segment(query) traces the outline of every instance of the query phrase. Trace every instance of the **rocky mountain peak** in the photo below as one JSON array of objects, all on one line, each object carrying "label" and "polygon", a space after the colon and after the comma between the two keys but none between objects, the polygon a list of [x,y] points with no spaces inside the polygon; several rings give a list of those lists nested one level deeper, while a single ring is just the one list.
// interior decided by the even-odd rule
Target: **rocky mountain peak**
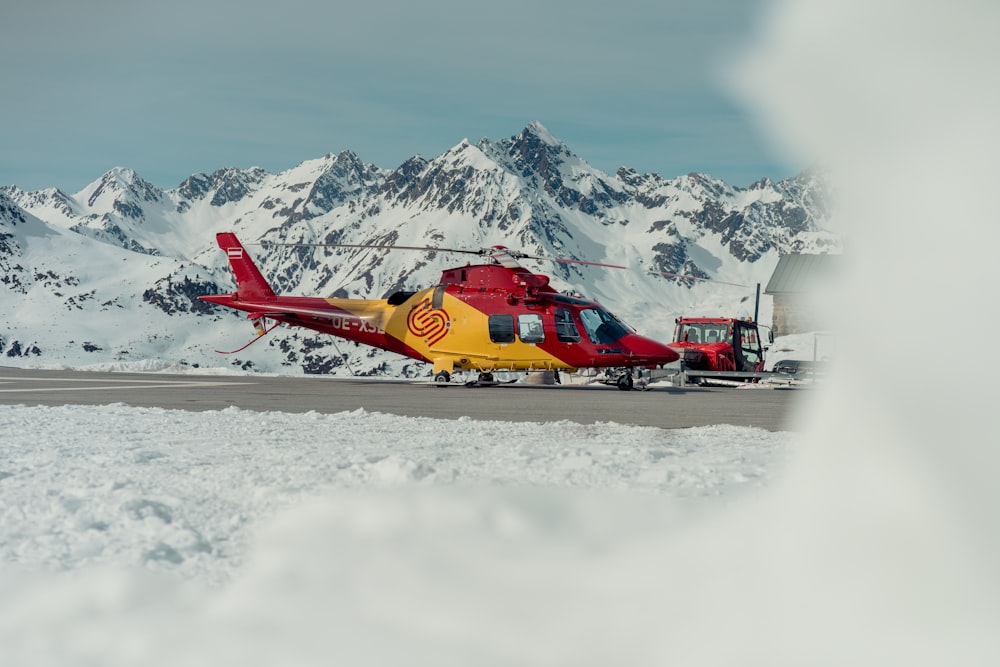
[{"label": "rocky mountain peak", "polygon": [[518,136],[519,140],[530,141],[537,141],[559,149],[568,151],[567,146],[553,135],[542,123],[536,120],[527,125]]},{"label": "rocky mountain peak", "polygon": [[507,154],[523,175],[537,173],[546,181],[550,180],[567,158],[575,157],[566,145],[557,139],[543,126],[537,122],[533,122],[524,128],[521,133],[499,144],[505,149]]},{"label": "rocky mountain peak", "polygon": [[[301,184],[306,193],[304,198],[296,198],[288,209],[288,221],[292,223],[302,220],[308,220],[324,214],[349,201],[356,201],[372,194],[381,186],[383,178],[381,170],[374,165],[365,163],[352,151],[344,151],[335,156],[328,154],[318,174],[312,183]],[[300,184],[295,184],[289,187],[294,191],[300,189]]]},{"label": "rocky mountain peak", "polygon": [[210,204],[214,206],[222,206],[228,203],[237,202],[241,200],[256,189],[268,175],[266,171],[259,167],[244,169],[229,167],[214,171],[210,178],[210,189],[215,193]]},{"label": "rocky mountain peak", "polygon": [[615,174],[616,177],[622,184],[632,188],[638,188],[642,186],[644,178],[633,168],[627,167],[620,167]]},{"label": "rocky mountain peak", "polygon": [[0,225],[5,225],[16,226],[25,222],[25,213],[3,189],[0,189]]},{"label": "rocky mountain peak", "polygon": [[212,188],[212,181],[210,177],[203,173],[198,173],[189,177],[178,186],[177,193],[185,200],[198,200],[204,197]]},{"label": "rocky mountain peak", "polygon": [[105,212],[122,208],[134,210],[142,203],[158,202],[163,198],[164,194],[160,188],[144,180],[132,169],[120,167],[115,167],[107,172],[99,179],[86,188],[78,196],[85,195],[87,206],[98,211]]},{"label": "rocky mountain peak", "polygon": [[379,193],[389,200],[401,200],[412,199],[409,193],[414,184],[430,163],[426,159],[420,156],[414,156],[407,160],[401,165],[386,176]]}]

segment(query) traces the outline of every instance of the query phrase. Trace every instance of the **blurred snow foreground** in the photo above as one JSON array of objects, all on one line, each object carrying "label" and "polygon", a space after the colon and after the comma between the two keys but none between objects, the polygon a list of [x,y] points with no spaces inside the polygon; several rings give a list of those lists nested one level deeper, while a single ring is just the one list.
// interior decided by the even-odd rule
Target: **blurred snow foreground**
[{"label": "blurred snow foreground", "polygon": [[18,564],[0,571],[0,656],[3,664],[207,664],[525,664],[635,662],[663,653],[663,623],[683,624],[691,602],[676,606],[692,572],[672,555],[701,518],[764,488],[793,445],[794,435],[728,425],[675,431],[613,424],[521,423],[407,418],[359,411],[329,415],[258,413],[231,408],[221,412],[190,413],[119,406],[0,407],[0,428],[11,436],[0,445],[0,561]]},{"label": "blurred snow foreground", "polygon": [[[743,429],[675,434],[603,426],[568,434],[566,453],[490,469],[501,445],[477,454],[475,430],[446,434],[447,424],[432,424],[440,454],[426,453],[424,473],[388,458],[359,459],[325,472],[403,478],[406,484],[313,486],[295,503],[296,483],[315,463],[308,453],[291,465],[281,497],[289,502],[259,528],[233,578],[212,586],[138,573],[115,562],[87,567],[87,544],[62,540],[80,525],[53,526],[36,536],[3,535],[55,560],[68,548],[69,571],[60,576],[5,567],[0,575],[0,661],[4,664],[198,665],[429,664],[605,665],[998,664],[1000,613],[996,427],[991,414],[992,379],[973,372],[943,387],[925,312],[932,303],[934,323],[980,318],[986,326],[998,323],[997,300],[979,295],[996,284],[997,227],[992,224],[992,162],[1000,150],[993,122],[1000,112],[992,68],[999,54],[991,34],[1000,6],[966,0],[940,7],[899,2],[802,2],[780,2],[733,80],[789,149],[804,159],[820,158],[838,179],[842,223],[853,268],[832,294],[840,363],[832,381],[812,395],[801,440]],[[721,503],[676,491],[671,473],[725,480],[686,438],[751,441],[723,459],[740,475],[760,469],[762,482],[716,486]],[[152,559],[198,561],[198,535],[171,513],[173,500],[125,499],[126,514],[144,529],[188,531],[187,551],[149,548]],[[613,431],[625,442],[656,438],[663,458],[684,451],[691,465],[662,468],[651,489],[642,472],[656,467],[624,447],[607,449]],[[355,440],[404,439],[417,423],[360,425],[333,421],[322,434],[341,428]],[[84,502],[95,493],[71,471],[82,455],[70,438],[50,473]],[[571,426],[535,425],[535,431],[489,424],[504,438],[553,443]],[[169,440],[172,415],[111,414],[157,432],[119,437]],[[6,426],[29,432],[34,419],[64,424],[75,416],[58,407],[29,415],[15,407]],[[479,461],[469,485],[416,483],[472,461]],[[224,447],[224,457],[248,456],[288,446],[279,433],[265,432],[252,450]],[[234,489],[254,488],[263,470],[226,461]],[[213,463],[173,478],[181,496]],[[850,380],[868,372],[873,353],[880,365],[877,383]],[[0,486],[14,484],[20,473],[5,462]],[[106,495],[128,489],[134,478],[107,482]],[[158,445],[132,459],[156,466]],[[267,508],[267,490],[243,508]],[[779,473],[769,470],[784,451],[791,458]],[[1,509],[9,526],[23,507]],[[536,479],[536,484],[516,483],[516,470]],[[49,517],[66,515],[66,506],[48,508]],[[594,462],[605,477],[586,476]],[[97,520],[94,531],[115,531]],[[247,415],[215,413],[238,421]]]}]

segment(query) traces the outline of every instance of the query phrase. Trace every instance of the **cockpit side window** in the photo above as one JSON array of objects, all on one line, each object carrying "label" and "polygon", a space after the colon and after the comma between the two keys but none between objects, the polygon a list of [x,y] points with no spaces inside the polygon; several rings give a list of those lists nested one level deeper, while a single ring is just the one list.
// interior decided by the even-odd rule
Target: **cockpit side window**
[{"label": "cockpit side window", "polygon": [[579,313],[580,319],[589,338],[594,344],[613,344],[630,332],[629,328],[607,311],[601,308],[582,309]]}]

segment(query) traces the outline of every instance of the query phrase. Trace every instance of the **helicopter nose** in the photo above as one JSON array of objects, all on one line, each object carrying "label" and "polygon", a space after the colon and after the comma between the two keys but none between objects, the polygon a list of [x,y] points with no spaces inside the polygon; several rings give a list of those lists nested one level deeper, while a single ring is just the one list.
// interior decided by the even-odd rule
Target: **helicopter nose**
[{"label": "helicopter nose", "polygon": [[623,341],[638,364],[658,365],[670,363],[679,359],[679,354],[669,347],[654,340],[635,334],[631,334]]}]

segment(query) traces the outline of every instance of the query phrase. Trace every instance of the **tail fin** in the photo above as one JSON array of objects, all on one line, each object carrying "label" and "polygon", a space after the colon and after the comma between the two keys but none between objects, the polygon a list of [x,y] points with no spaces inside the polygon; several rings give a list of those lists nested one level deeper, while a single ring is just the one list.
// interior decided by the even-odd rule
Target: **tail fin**
[{"label": "tail fin", "polygon": [[274,298],[275,294],[234,233],[228,232],[217,233],[217,241],[220,248],[226,251],[229,262],[237,283],[237,295],[240,300],[254,300]]}]

